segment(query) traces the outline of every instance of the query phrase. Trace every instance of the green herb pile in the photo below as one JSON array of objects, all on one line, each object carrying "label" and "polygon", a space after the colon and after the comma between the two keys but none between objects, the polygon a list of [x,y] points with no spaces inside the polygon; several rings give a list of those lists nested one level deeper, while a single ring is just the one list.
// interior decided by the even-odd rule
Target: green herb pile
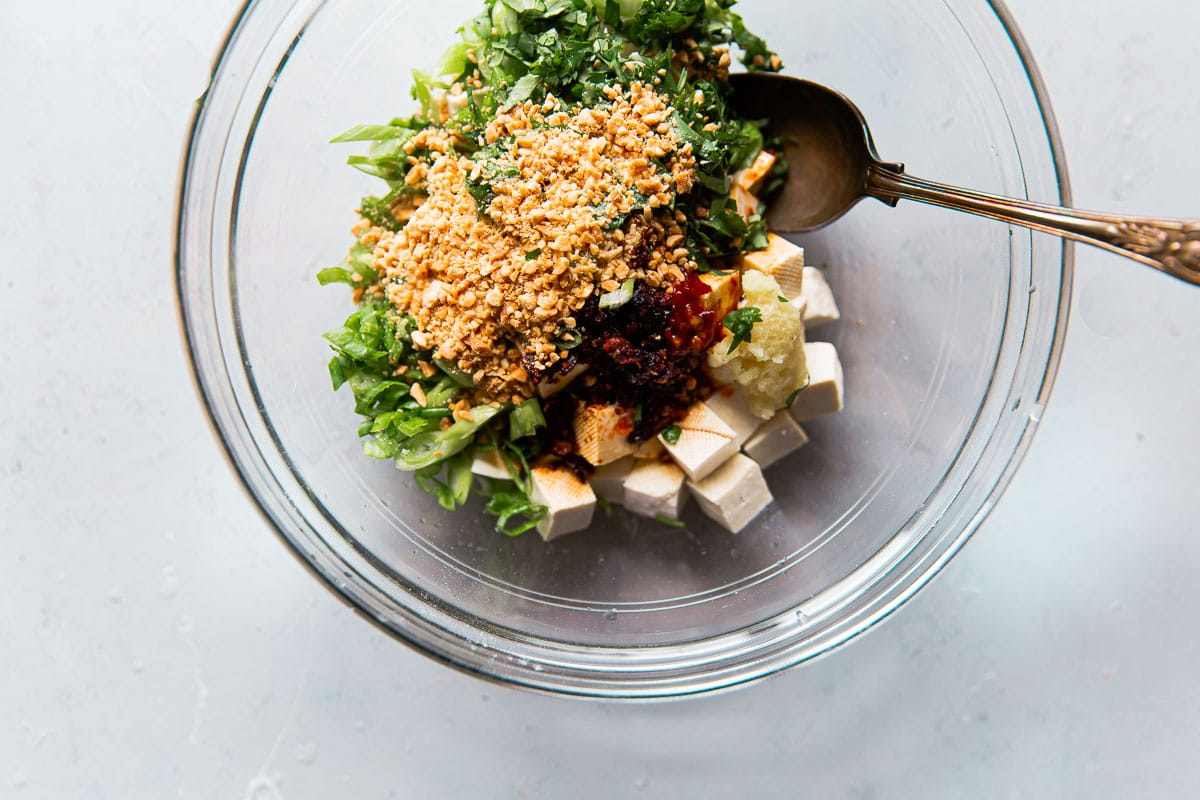
[{"label": "green herb pile", "polygon": [[[422,129],[439,128],[450,134],[453,150],[470,156],[481,167],[468,187],[482,213],[491,199],[491,184],[510,175],[500,155],[504,142],[486,146],[481,136],[489,118],[524,101],[541,102],[550,94],[569,107],[599,107],[608,104],[605,87],[652,84],[674,109],[669,122],[676,136],[694,149],[698,185],[672,208],[686,217],[686,247],[701,270],[721,270],[736,254],[766,247],[766,229],[759,213],[743,218],[731,196],[731,175],[749,165],[765,143],[758,122],[739,118],[729,107],[723,53],[733,45],[747,70],[778,70],[780,61],[731,9],[736,0],[485,0],[484,11],[460,29],[460,38],[443,57],[434,74],[415,73],[413,95],[421,110],[381,125],[360,125],[335,138],[334,142],[370,142],[368,153],[349,157],[349,164],[386,182],[386,192],[361,198],[359,213],[373,225],[392,231],[401,229],[425,192],[422,180],[408,180],[414,167],[431,165],[439,154],[405,147]],[[417,483],[452,511],[474,493],[483,496],[501,531],[514,535],[531,528],[546,510],[529,500],[528,465],[542,453],[537,431],[545,422],[536,397],[515,405],[477,404],[470,416],[447,425],[449,407],[471,388],[471,379],[452,364],[434,362],[431,351],[415,350],[411,336],[415,323],[370,289],[379,282],[369,247],[357,242],[342,265],[319,272],[320,283],[345,283],[355,288],[360,305],[343,326],[325,335],[335,353],[329,367],[335,390],[347,384],[353,393],[365,453],[414,472]],[[472,452],[493,448],[512,480],[483,479],[471,473]],[[465,95],[464,106],[447,116],[442,102],[450,88]],[[632,295],[632,281],[601,299],[601,304],[618,305]],[[769,197],[786,168],[779,163],[759,196]],[[753,321],[747,308],[733,323],[745,338]]]}]

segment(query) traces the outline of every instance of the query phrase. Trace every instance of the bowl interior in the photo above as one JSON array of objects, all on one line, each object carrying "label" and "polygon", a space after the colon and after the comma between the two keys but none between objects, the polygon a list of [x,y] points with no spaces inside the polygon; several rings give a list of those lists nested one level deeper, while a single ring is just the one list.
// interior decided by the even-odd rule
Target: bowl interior
[{"label": "bowl interior", "polygon": [[[201,378],[224,436],[257,496],[297,549],[382,623],[436,651],[440,645],[411,630],[426,624],[505,654],[511,641],[581,650],[688,646],[783,619],[797,628],[785,637],[789,647],[884,598],[890,584],[916,585],[961,542],[1002,486],[1044,399],[1043,379],[1052,368],[1063,294],[1063,251],[1056,243],[1000,224],[910,203],[892,209],[867,201],[824,231],[799,237],[810,264],[823,266],[841,307],[842,321],[808,332],[837,346],[846,372],[846,411],[805,425],[812,442],[766,473],[777,502],[748,529],[733,537],[691,507],[681,530],[616,511],[585,532],[545,544],[532,533],[513,539],[496,533],[478,508],[448,514],[389,464],[361,456],[349,392],[330,392],[322,334],[353,310],[346,290],[318,285],[314,274],[343,256],[358,196],[378,191],[375,181],[344,164],[357,145],[328,145],[329,138],[349,126],[410,113],[409,72],[434,65],[458,24],[476,12],[477,0],[423,3],[376,0],[329,0],[323,3],[278,3],[251,12],[229,50],[260,51],[243,75],[220,72],[214,92],[226,81],[231,134],[216,144],[209,166],[193,151],[193,167],[213,174],[213,256],[206,277],[214,334],[195,332],[205,321],[181,276],[190,332]],[[765,33],[792,73],[841,89],[864,110],[883,158],[904,161],[913,174],[998,193],[1055,201],[1060,196],[1051,144],[1024,66],[993,6],[983,2],[790,3],[747,0],[740,8],[750,28]]]}]

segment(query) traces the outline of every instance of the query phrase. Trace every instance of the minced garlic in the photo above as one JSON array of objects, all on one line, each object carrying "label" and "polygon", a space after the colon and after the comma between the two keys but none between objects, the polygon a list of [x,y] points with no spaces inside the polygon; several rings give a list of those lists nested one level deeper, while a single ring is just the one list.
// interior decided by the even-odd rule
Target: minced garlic
[{"label": "minced garlic", "polygon": [[790,395],[807,382],[807,371],[804,359],[804,331],[799,309],[780,294],[779,285],[773,278],[755,269],[746,269],[742,274],[743,306],[755,306],[761,311],[761,321],[753,325],[750,341],[741,343],[730,352],[733,337],[729,332],[714,345],[708,357],[708,364],[717,380],[726,383],[737,383],[743,387],[752,413],[763,419],[769,419],[775,410],[784,406]]}]

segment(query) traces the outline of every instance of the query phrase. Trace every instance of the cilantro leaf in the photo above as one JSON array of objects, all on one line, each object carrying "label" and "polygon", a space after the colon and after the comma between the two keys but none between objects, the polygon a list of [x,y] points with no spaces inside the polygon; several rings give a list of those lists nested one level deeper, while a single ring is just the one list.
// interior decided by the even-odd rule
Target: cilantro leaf
[{"label": "cilantro leaf", "polygon": [[726,354],[731,354],[742,342],[750,342],[752,337],[752,325],[762,321],[762,314],[760,309],[754,306],[749,306],[729,312],[722,320],[722,325],[734,336]]}]

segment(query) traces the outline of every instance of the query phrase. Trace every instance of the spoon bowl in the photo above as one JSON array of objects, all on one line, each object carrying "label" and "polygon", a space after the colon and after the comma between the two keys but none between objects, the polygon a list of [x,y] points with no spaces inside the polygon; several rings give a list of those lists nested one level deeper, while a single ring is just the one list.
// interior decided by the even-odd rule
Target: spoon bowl
[{"label": "spoon bowl", "polygon": [[1126,216],[1084,211],[981,193],[906,175],[904,165],[880,160],[863,114],[847,97],[821,84],[773,73],[747,73],[731,76],[734,108],[749,118],[766,120],[764,132],[783,141],[783,155],[790,166],[785,185],[766,213],[767,225],[778,232],[802,232],[814,230],[837,220],[860,200],[869,196],[894,207],[900,199],[914,200],[979,215],[1102,247],[1185,281],[1200,286],[1200,221]]},{"label": "spoon bowl", "polygon": [[867,177],[872,163],[880,161],[863,115],[849,99],[832,89],[814,82],[771,73],[741,73],[730,76],[736,110],[750,118],[766,120],[764,133],[783,139],[783,155],[789,166],[787,181],[776,200],[769,205],[765,219],[772,230],[790,233],[811,231],[835,221],[866,196]]}]

